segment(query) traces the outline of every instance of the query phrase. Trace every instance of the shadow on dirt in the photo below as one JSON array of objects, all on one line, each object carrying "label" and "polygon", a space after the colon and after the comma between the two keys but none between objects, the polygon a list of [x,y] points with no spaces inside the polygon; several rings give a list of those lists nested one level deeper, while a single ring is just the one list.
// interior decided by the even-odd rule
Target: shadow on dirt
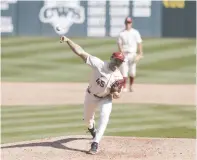
[{"label": "shadow on dirt", "polygon": [[63,149],[68,150],[81,152],[85,153],[89,153],[88,152],[87,150],[83,150],[74,148],[72,148],[65,146],[67,144],[64,144],[72,141],[81,140],[90,140],[90,138],[66,138],[68,139],[63,139],[51,142],[39,142],[24,144],[13,145],[9,146],[1,147],[1,149],[8,148],[26,147],[36,147],[40,146],[45,147],[51,147],[59,149]]}]

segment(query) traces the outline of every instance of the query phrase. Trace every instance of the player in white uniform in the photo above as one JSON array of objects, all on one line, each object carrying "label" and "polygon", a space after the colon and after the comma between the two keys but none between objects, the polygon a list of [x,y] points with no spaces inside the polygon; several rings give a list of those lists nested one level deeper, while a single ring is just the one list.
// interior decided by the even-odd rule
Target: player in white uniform
[{"label": "player in white uniform", "polygon": [[[84,119],[88,127],[88,129],[93,137],[93,141],[91,145],[91,148],[89,153],[94,154],[98,151],[98,145],[102,137],[107,126],[112,108],[112,100],[115,99],[120,98],[121,93],[124,81],[121,73],[118,69],[124,60],[124,55],[120,52],[114,52],[111,57],[110,62],[105,62],[96,57],[93,56],[84,51],[81,47],[63,35],[60,39],[60,42],[67,42],[67,43],[74,53],[83,59],[85,63],[91,67],[93,71],[85,97],[84,106]],[[95,128],[95,124],[94,115],[97,107],[100,107],[100,118],[97,130]]]},{"label": "player in white uniform", "polygon": [[[130,79],[130,83],[129,90],[131,91],[133,90],[132,85],[134,81],[134,77],[136,76],[136,65],[137,61],[141,59],[143,57],[142,46],[142,40],[139,31],[133,28],[132,27],[132,19],[129,17],[128,16],[125,20],[125,29],[121,32],[120,33],[118,39],[118,47],[120,51],[120,52],[124,53],[125,57],[125,62],[121,65],[120,70],[124,78],[124,87],[123,91],[127,91],[126,85],[127,79],[128,75]],[[137,53],[137,48],[138,50],[138,56]]]}]

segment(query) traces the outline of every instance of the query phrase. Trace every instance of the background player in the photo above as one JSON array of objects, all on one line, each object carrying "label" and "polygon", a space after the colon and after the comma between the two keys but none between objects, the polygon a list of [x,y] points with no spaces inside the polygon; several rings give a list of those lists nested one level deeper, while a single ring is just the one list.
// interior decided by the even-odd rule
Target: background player
[{"label": "background player", "polygon": [[[116,52],[112,54],[110,62],[105,62],[96,57],[93,56],[84,51],[80,46],[76,44],[65,36],[60,37],[60,42],[66,42],[75,54],[82,58],[84,62],[90,66],[93,70],[89,84],[86,94],[84,104],[84,119],[88,126],[88,129],[93,137],[93,141],[91,145],[91,148],[89,152],[92,154],[96,153],[98,149],[98,145],[102,137],[107,126],[112,108],[112,99],[115,98],[120,98],[123,82],[124,81],[121,73],[118,68],[122,63],[124,60],[124,55],[120,52]],[[99,124],[97,130],[95,128],[95,124],[94,115],[97,107],[100,107],[100,117]]]},{"label": "background player", "polygon": [[[120,33],[118,39],[118,47],[121,53],[122,52],[125,56],[125,60],[123,64],[121,65],[120,70],[124,78],[124,87],[123,91],[127,91],[126,82],[127,84],[127,78],[129,74],[130,83],[129,88],[130,91],[134,91],[133,90],[132,86],[134,81],[134,77],[136,76],[136,65],[137,61],[141,59],[143,57],[142,46],[142,41],[141,36],[138,30],[132,28],[132,19],[129,17],[128,16],[125,20],[125,29],[121,32]],[[138,50],[138,56],[137,53],[137,48]]]}]

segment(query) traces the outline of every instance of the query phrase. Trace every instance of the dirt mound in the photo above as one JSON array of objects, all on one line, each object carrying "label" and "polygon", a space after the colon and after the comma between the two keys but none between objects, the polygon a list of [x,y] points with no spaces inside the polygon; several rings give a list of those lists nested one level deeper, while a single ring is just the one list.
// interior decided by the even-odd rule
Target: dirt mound
[{"label": "dirt mound", "polygon": [[46,139],[15,143],[2,145],[1,147],[2,157],[3,160],[25,160],[29,159],[34,160],[91,160],[128,160],[195,160],[195,139],[178,139],[172,138],[166,139],[152,138],[154,139],[148,138],[122,137],[104,137],[100,144],[100,149],[97,155],[91,155],[87,153],[89,149],[91,141],[90,137],[86,136],[69,136],[65,137],[51,138]]}]

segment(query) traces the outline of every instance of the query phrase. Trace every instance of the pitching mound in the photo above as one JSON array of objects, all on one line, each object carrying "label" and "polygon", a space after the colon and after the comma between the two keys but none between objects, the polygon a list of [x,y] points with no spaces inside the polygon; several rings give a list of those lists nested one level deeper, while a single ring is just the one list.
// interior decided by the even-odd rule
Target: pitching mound
[{"label": "pitching mound", "polygon": [[99,153],[95,155],[91,155],[86,152],[88,151],[92,140],[87,136],[69,136],[67,137],[49,138],[47,139],[37,140],[26,142],[22,142],[13,144],[6,144],[1,146],[2,156],[2,160],[29,160],[27,159],[36,160],[98,160],[159,160],[195,160],[195,139],[180,139],[172,138],[166,139],[152,138],[154,139],[148,138],[110,137],[105,137],[101,140]]}]

